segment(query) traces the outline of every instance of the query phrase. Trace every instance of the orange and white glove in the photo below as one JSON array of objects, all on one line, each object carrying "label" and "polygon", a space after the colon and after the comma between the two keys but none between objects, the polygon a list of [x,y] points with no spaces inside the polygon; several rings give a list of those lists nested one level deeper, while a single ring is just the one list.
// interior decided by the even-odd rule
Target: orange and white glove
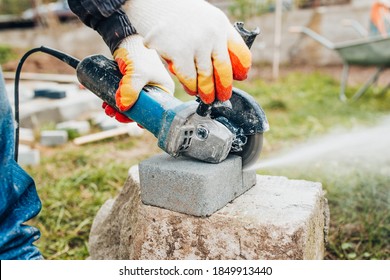
[{"label": "orange and white glove", "polygon": [[102,107],[104,110],[106,115],[110,117],[115,118],[118,122],[125,123],[130,123],[134,121],[132,120],[125,115],[119,112],[113,107],[109,105],[105,102],[102,103]]},{"label": "orange and white glove", "polygon": [[154,49],[167,61],[170,71],[175,74],[188,93],[192,95],[199,95],[203,102],[210,104],[215,100],[226,101],[231,97],[233,79],[242,80],[246,78],[251,65],[251,53],[239,34],[222,11],[203,0],[130,0],[125,6],[128,17],[137,30],[144,38],[145,46]]},{"label": "orange and white glove", "polygon": [[[161,88],[169,94],[173,94],[174,90],[174,83],[160,58],[155,50],[146,48],[144,45],[142,36],[138,35],[132,35],[125,38],[114,52],[113,56],[118,65],[123,76],[121,80],[115,96],[116,104],[120,111],[126,111],[130,109],[137,100],[140,92],[145,85],[153,85]],[[110,108],[104,110],[108,110],[112,113]]]}]

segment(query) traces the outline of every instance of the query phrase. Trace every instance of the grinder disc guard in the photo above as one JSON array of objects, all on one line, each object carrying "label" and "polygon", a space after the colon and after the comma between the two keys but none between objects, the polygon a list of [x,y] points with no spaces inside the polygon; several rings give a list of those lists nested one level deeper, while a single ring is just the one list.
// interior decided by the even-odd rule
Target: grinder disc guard
[{"label": "grinder disc guard", "polygon": [[212,106],[210,116],[223,124],[235,134],[236,138],[232,145],[231,154],[235,154],[242,157],[243,166],[247,167],[256,162],[262,150],[263,138],[263,132],[269,130],[269,125],[265,114],[260,105],[256,102],[252,96],[245,92],[234,87],[230,102],[231,104],[225,106],[223,102],[220,106]]}]

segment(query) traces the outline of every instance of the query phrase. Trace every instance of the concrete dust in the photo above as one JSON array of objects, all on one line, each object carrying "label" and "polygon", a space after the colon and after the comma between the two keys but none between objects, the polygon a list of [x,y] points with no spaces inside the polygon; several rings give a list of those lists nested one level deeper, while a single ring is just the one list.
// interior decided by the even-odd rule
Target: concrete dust
[{"label": "concrete dust", "polygon": [[262,159],[248,169],[254,170],[274,168],[287,167],[292,167],[297,168],[301,166],[320,164],[325,167],[346,167],[353,168],[360,167],[380,169],[383,171],[386,169],[390,175],[390,116],[383,119],[374,126],[356,128],[350,131],[342,131],[334,132],[318,139],[307,142],[296,147],[291,150],[283,152],[276,156],[266,159]]}]

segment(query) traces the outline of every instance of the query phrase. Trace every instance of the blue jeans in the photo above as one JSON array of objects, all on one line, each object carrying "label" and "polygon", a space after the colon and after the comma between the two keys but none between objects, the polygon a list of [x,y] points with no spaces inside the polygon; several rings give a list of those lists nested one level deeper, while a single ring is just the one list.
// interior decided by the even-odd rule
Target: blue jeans
[{"label": "blue jeans", "polygon": [[34,181],[14,160],[14,121],[11,108],[5,91],[4,82],[1,69],[0,70],[0,259],[42,259],[40,252],[32,243],[40,238],[40,233],[38,229],[24,224],[28,220],[36,216],[41,211],[41,203],[38,197]]}]

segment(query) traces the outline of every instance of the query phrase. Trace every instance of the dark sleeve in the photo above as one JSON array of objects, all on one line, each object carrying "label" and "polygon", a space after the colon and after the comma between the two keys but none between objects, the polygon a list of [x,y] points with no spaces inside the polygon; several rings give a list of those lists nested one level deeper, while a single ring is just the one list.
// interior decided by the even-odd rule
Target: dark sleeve
[{"label": "dark sleeve", "polygon": [[83,23],[97,31],[102,37],[105,42],[109,47],[112,53],[113,53],[123,39],[129,35],[136,34],[136,30],[131,24],[127,16],[121,7],[126,0],[68,0],[69,7],[80,19]]}]

